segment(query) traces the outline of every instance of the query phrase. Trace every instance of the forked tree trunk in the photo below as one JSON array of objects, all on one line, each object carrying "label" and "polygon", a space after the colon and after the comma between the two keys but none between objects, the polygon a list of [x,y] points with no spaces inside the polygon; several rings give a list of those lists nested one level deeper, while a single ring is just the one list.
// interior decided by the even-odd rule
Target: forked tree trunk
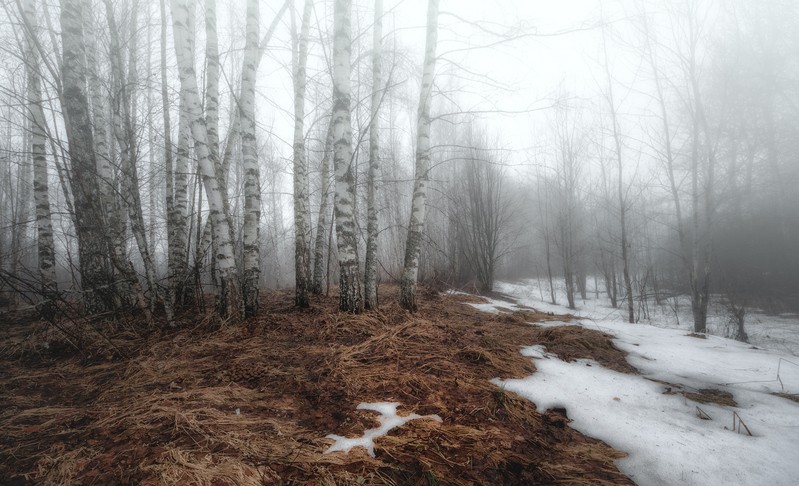
[{"label": "forked tree trunk", "polygon": [[257,60],[259,25],[259,13],[258,0],[248,0],[247,4],[246,39],[244,59],[242,69],[242,77],[240,103],[240,116],[245,185],[244,188],[245,198],[243,238],[244,275],[243,284],[245,315],[252,316],[257,315],[259,302],[260,252],[260,210],[261,206],[260,175],[257,153],[257,144],[255,130],[255,78],[257,70]]},{"label": "forked tree trunk", "polygon": [[[132,10],[130,19],[131,27],[130,56],[128,66],[128,75],[126,81],[122,66],[122,51],[112,5],[110,0],[104,0],[109,30],[111,65],[114,90],[112,117],[114,134],[120,147],[120,168],[122,177],[121,196],[128,213],[132,232],[144,264],[147,283],[153,297],[150,304],[150,312],[145,314],[150,321],[154,301],[158,295],[156,283],[155,266],[147,242],[146,229],[142,209],[138,176],[136,164],[138,156],[137,139],[135,124],[135,104],[133,90],[137,83],[136,64],[136,10]],[[172,320],[171,302],[164,302],[168,323]]]},{"label": "forked tree trunk", "polygon": [[330,169],[331,155],[333,147],[332,119],[328,126],[323,150],[324,150],[320,164],[321,168],[320,184],[322,192],[320,200],[320,206],[316,228],[313,276],[311,291],[314,295],[322,295],[323,291],[322,285],[325,277],[325,245],[327,222],[329,210],[330,188]]},{"label": "forked tree trunk", "polygon": [[335,206],[335,218],[339,264],[340,310],[352,312],[360,312],[363,306],[362,301],[357,248],[355,216],[355,173],[352,161],[352,136],[350,108],[351,104],[351,0],[336,0],[334,8],[333,89],[333,113],[334,162],[336,177]]},{"label": "forked tree trunk", "polygon": [[429,179],[430,145],[430,107],[435,66],[438,26],[438,12],[439,0],[428,0],[426,46],[421,89],[418,109],[417,126],[415,181],[412,201],[411,212],[406,241],[404,265],[401,281],[400,305],[404,308],[413,311],[417,307],[415,296],[418,274],[420,249],[426,211],[427,184]]},{"label": "forked tree trunk", "polygon": [[312,0],[305,0],[300,33],[293,49],[294,58],[294,127],[293,150],[293,183],[294,195],[293,199],[294,217],[295,263],[295,305],[306,309],[309,305],[310,269],[310,249],[309,244],[310,210],[308,187],[308,171],[305,151],[304,132],[305,99],[306,83],[306,68],[308,49],[308,40],[311,15],[313,4]]},{"label": "forked tree trunk", "polygon": [[189,10],[184,0],[171,0],[174,40],[180,75],[181,87],[185,94],[186,110],[189,120],[199,167],[209,206],[209,215],[217,242],[218,252],[214,255],[221,282],[218,305],[220,313],[224,316],[237,317],[241,311],[241,303],[233,250],[232,237],[224,210],[224,204],[212,157],[208,147],[208,140],[205,122],[201,108],[196,75],[192,59],[191,34],[188,28]]},{"label": "forked tree trunk", "polygon": [[[237,141],[241,135],[241,109],[240,105],[241,93],[239,91],[239,96],[233,100],[237,107],[231,110],[231,117],[229,130],[225,138],[225,149],[220,159],[217,169],[222,186],[223,194],[226,194],[226,183],[233,157],[233,148]],[[255,57],[255,71],[257,72],[261,60],[270,42],[272,36],[278,25],[280,20],[290,4],[291,0],[286,0],[278,12],[258,45],[257,53]],[[203,248],[209,248],[211,237],[210,221],[209,219],[201,230],[202,237],[198,238],[202,243]],[[234,235],[232,218],[230,216],[230,211],[227,203],[229,199],[225,195],[224,200],[226,204],[225,209],[231,229],[231,235]]]},{"label": "forked tree trunk", "polygon": [[364,291],[364,305],[366,309],[377,309],[378,305],[377,278],[378,221],[376,203],[376,180],[380,165],[380,139],[379,134],[380,126],[379,119],[382,94],[382,30],[383,0],[375,0],[375,5],[373,35],[371,114],[369,130],[370,135],[369,164],[367,180],[367,238],[365,262]]},{"label": "forked tree trunk", "polygon": [[36,46],[38,31],[38,24],[35,9],[35,2],[24,2],[23,13],[26,25],[26,61],[28,92],[28,118],[31,131],[31,141],[33,165],[33,187],[36,212],[38,263],[42,294],[44,301],[40,309],[45,318],[52,318],[54,311],[54,301],[57,291],[57,284],[55,270],[55,253],[49,194],[46,152],[45,117],[42,104],[41,78],[39,72],[39,54]]}]

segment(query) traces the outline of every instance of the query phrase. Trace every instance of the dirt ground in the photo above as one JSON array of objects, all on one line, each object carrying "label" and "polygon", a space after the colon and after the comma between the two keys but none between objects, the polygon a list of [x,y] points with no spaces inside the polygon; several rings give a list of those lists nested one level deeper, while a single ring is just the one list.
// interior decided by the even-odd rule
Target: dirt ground
[{"label": "dirt ground", "polygon": [[[542,344],[565,359],[591,357],[619,371],[635,372],[605,334],[576,327],[542,328],[527,323],[545,320],[568,320],[569,316],[550,316],[531,310],[494,315],[480,312],[465,304],[476,297],[425,292],[420,298],[420,311],[413,315],[397,307],[396,288],[384,287],[381,311],[355,315],[336,312],[337,297],[316,299],[311,310],[293,309],[291,292],[264,294],[261,317],[242,323],[222,323],[209,315],[183,314],[180,327],[143,333],[133,319],[103,319],[69,324],[73,338],[79,335],[83,351],[79,352],[52,328],[38,322],[0,324],[0,484],[13,485],[197,484],[204,485],[309,484],[453,484],[632,484],[613,463],[626,454],[568,428],[566,411],[537,412],[533,404],[488,382],[493,378],[520,378],[536,372],[531,360],[518,354],[520,346]],[[354,437],[377,425],[375,413],[355,409],[360,402],[400,401],[399,413],[438,414],[443,421],[414,420],[376,440],[374,459],[363,449],[323,454],[333,441],[326,434]]]}]

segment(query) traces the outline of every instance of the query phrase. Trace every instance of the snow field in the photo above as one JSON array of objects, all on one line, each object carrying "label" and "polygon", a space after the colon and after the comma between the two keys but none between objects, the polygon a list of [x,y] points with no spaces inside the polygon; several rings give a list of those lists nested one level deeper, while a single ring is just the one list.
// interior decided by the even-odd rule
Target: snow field
[{"label": "snow field", "polygon": [[[630,454],[619,462],[620,469],[640,485],[799,485],[799,404],[772,394],[778,392],[799,394],[799,360],[787,353],[754,348],[750,345],[714,336],[703,339],[689,336],[686,328],[663,328],[650,325],[620,322],[617,315],[591,312],[594,321],[583,320],[572,323],[613,335],[616,346],[629,354],[628,361],[643,374],[631,375],[608,370],[592,360],[562,361],[541,346],[522,347],[521,353],[535,361],[537,372],[521,380],[492,380],[497,386],[533,401],[539,410],[564,408],[572,421],[569,426]],[[710,388],[731,392],[738,407],[696,403],[678,394],[665,394],[668,386],[651,380],[659,380],[677,385],[688,391]],[[561,309],[543,307],[529,299],[530,289],[502,283],[501,290],[519,298],[519,302],[542,311],[565,312]],[[754,435],[749,437],[744,428],[732,431],[734,411]],[[494,306],[489,312],[498,312],[497,307],[514,308],[512,304],[494,300],[484,306]],[[704,414],[711,419],[704,420],[698,416]]]}]

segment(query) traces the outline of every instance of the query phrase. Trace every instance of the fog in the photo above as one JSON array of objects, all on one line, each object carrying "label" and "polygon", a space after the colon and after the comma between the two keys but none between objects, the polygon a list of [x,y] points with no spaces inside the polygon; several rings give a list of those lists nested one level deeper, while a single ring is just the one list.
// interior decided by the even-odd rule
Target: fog
[{"label": "fog", "polygon": [[[221,293],[236,281],[247,291],[291,287],[328,292],[369,268],[373,248],[378,283],[398,283],[413,275],[413,284],[489,292],[496,281],[533,278],[542,282],[542,298],[575,308],[595,291],[633,322],[644,320],[641,302],[663,303],[680,296],[689,299],[696,330],[704,332],[711,302],[728,310],[757,309],[770,313],[799,313],[799,56],[799,6],[787,0],[651,0],[536,2],[521,0],[440,2],[432,90],[424,96],[425,49],[431,49],[428,1],[383,1],[381,56],[374,58],[374,2],[354,0],[349,17],[352,29],[346,73],[334,43],[334,2],[262,1],[255,25],[247,22],[248,2],[125,0],[0,0],[0,298],[4,307],[41,306],[42,302],[85,302],[87,295],[102,295],[95,311],[117,306],[157,309],[203,304],[208,293]],[[349,91],[352,138],[336,128],[341,93]],[[426,119],[430,119],[429,152],[419,143]],[[422,180],[422,213],[412,208]],[[188,94],[191,77],[197,86],[195,109]],[[419,173],[419,160],[429,156],[429,169]],[[411,235],[417,222],[423,230],[415,241]],[[327,144],[328,124],[337,137]]]}]

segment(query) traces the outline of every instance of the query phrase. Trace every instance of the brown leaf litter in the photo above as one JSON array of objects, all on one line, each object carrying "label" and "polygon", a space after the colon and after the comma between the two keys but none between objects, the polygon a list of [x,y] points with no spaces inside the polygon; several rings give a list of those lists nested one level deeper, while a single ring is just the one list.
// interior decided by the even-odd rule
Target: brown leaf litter
[{"label": "brown leaf litter", "polygon": [[[212,318],[194,313],[182,315],[184,326],[142,334],[108,321],[102,331],[109,341],[84,343],[91,356],[77,354],[50,330],[32,333],[31,324],[5,325],[6,343],[0,350],[0,475],[3,484],[142,484],[252,485],[269,484],[633,484],[617,468],[614,461],[626,455],[565,425],[570,420],[558,411],[537,412],[533,404],[488,382],[493,378],[521,378],[536,371],[532,361],[518,353],[520,346],[541,344],[564,359],[591,358],[613,369],[634,373],[606,334],[573,326],[543,329],[527,322],[552,319],[567,320],[569,316],[551,316],[532,311],[486,314],[464,304],[474,296],[422,294],[419,313],[410,314],[398,307],[396,288],[386,286],[381,310],[354,316],[336,311],[337,298],[318,298],[310,310],[293,309],[290,291],[265,295],[261,317],[245,323],[221,325]],[[376,458],[369,457],[363,448],[323,455],[332,440],[323,438],[330,433],[354,438],[376,425],[374,413],[355,409],[359,402],[400,401],[399,414],[439,415],[444,422],[415,420],[375,440]]]}]

